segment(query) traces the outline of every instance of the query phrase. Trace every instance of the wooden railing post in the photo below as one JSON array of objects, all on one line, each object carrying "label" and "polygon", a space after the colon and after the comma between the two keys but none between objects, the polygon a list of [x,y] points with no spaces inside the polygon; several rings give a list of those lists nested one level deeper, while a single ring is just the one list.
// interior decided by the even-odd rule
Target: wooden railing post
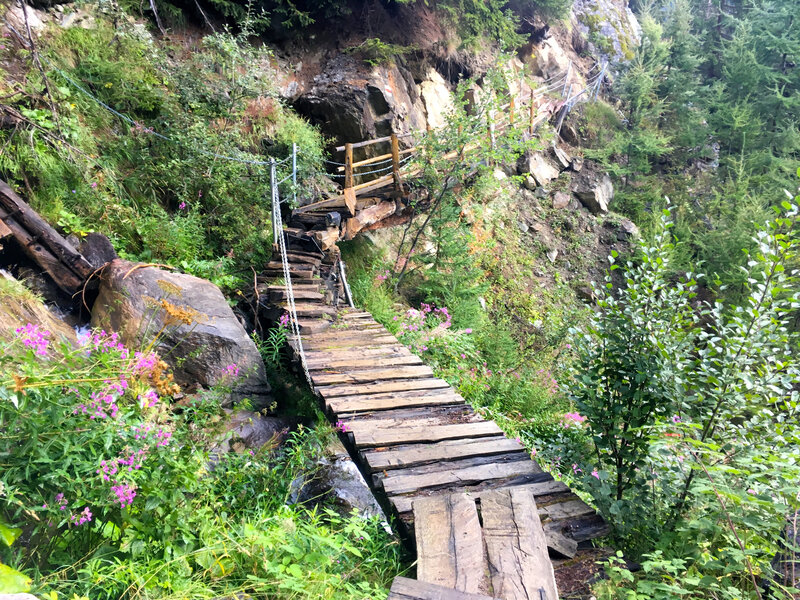
[{"label": "wooden railing post", "polygon": [[513,129],[515,118],[515,99],[512,93],[510,98],[509,107],[509,124]]},{"label": "wooden railing post", "polygon": [[353,169],[353,147],[352,143],[347,143],[345,146],[345,168],[344,189],[352,188],[354,184]]},{"label": "wooden railing post", "polygon": [[394,180],[394,186],[396,191],[401,191],[401,185],[399,169],[400,169],[400,162],[399,141],[397,136],[393,133],[391,136],[392,167]]},{"label": "wooden railing post", "polygon": [[531,99],[529,110],[529,130],[531,137],[534,133],[534,124],[536,109],[536,104],[534,100],[533,93]]}]

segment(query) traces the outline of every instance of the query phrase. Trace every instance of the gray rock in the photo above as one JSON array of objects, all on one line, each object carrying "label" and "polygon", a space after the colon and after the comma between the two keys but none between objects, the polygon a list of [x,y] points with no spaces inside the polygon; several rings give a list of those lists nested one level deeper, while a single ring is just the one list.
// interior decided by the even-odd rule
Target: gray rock
[{"label": "gray rock", "polygon": [[554,248],[548,251],[547,251],[546,255],[548,259],[551,263],[555,263],[559,253],[557,249]]},{"label": "gray rock", "polygon": [[531,191],[533,191],[537,188],[537,184],[535,179],[530,175],[526,175],[524,179],[524,184],[525,188]]},{"label": "gray rock", "polygon": [[385,520],[385,516],[360,472],[342,444],[336,439],[327,447],[325,456],[317,461],[312,471],[293,482],[290,498],[291,503],[316,504],[326,501],[342,514],[350,514],[354,509],[363,516],[379,516]]},{"label": "gray rock", "polygon": [[602,174],[589,171],[582,171],[578,177],[574,180],[573,187],[573,191],[582,204],[594,214],[607,213],[609,204],[614,195],[613,184],[608,174]]},{"label": "gray rock", "polygon": [[[99,294],[92,311],[92,325],[119,333],[122,342],[131,347],[139,347],[143,339],[148,339],[168,321],[174,322],[166,328],[156,349],[173,368],[176,382],[190,389],[196,386],[208,387],[225,380],[225,368],[233,363],[239,366],[241,378],[233,390],[232,401],[249,397],[257,408],[270,403],[270,387],[267,381],[264,364],[257,348],[234,314],[218,287],[208,281],[190,275],[174,273],[117,259],[106,266],[101,273]],[[194,316],[188,324],[178,321],[156,303],[163,299]]]},{"label": "gray rock", "polygon": [[620,223],[617,236],[619,240],[623,240],[634,239],[639,236],[639,229],[633,222],[626,218],[623,218]]},{"label": "gray rock", "polygon": [[242,452],[246,450],[257,450],[266,445],[279,446],[286,438],[289,431],[297,425],[296,420],[283,417],[265,416],[259,413],[245,410],[237,410],[233,411],[226,411],[230,416],[217,443],[215,450],[221,453],[231,450]]},{"label": "gray rock", "polygon": [[562,140],[574,146],[579,145],[581,141],[578,133],[574,126],[568,123],[564,123],[559,134]]},{"label": "gray rock", "polygon": [[574,156],[571,161],[571,167],[573,171],[578,172],[582,171],[583,165],[583,158],[579,156]]},{"label": "gray rock", "polygon": [[570,167],[571,163],[571,158],[568,153],[563,150],[557,146],[553,145],[552,148],[553,154],[558,164],[562,170]]},{"label": "gray rock", "polygon": [[97,269],[112,261],[118,257],[111,242],[105,235],[93,232],[88,234],[81,242],[78,249],[90,264],[93,268]]},{"label": "gray rock", "polygon": [[536,198],[542,199],[547,198],[549,195],[549,191],[542,187],[537,187],[534,193]]},{"label": "gray rock", "polygon": [[627,0],[575,0],[572,6],[572,10],[578,29],[588,39],[591,53],[596,56],[601,56],[613,62],[626,62],[632,59],[641,41],[641,26],[628,5]]},{"label": "gray rock", "polygon": [[517,225],[519,229],[522,233],[527,233],[530,229],[528,224],[524,221],[521,220],[517,222]]},{"label": "gray rock", "polygon": [[568,207],[570,203],[571,199],[570,195],[565,192],[561,191],[557,191],[554,195],[553,200],[553,209],[564,209]]},{"label": "gray rock", "polygon": [[560,172],[557,167],[540,152],[527,152],[519,159],[517,167],[520,174],[530,174],[540,186],[544,186],[559,176]]}]

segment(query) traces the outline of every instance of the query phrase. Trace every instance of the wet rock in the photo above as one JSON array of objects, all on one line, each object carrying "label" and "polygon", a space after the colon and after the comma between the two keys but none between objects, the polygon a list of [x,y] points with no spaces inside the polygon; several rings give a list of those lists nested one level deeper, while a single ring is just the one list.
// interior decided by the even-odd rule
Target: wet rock
[{"label": "wet rock", "polygon": [[517,166],[518,171],[521,175],[530,174],[540,186],[545,186],[551,181],[555,179],[559,176],[560,172],[556,166],[540,152],[526,152],[519,160]]},{"label": "wet rock", "polygon": [[359,470],[340,441],[336,439],[328,446],[324,457],[319,459],[311,472],[293,482],[290,498],[291,503],[312,504],[319,504],[323,502],[333,505],[335,509],[343,515],[349,514],[356,510],[363,516],[379,516],[385,520],[385,516]]},{"label": "wet rock", "polygon": [[582,171],[574,181],[573,186],[573,191],[584,206],[594,214],[606,213],[610,202],[613,198],[614,191],[612,182],[608,174],[589,171]]},{"label": "wet rock", "polygon": [[246,450],[257,450],[265,446],[277,447],[282,444],[291,429],[297,426],[297,420],[284,417],[266,416],[256,412],[241,410],[227,411],[230,416],[224,426],[222,434],[216,447],[216,451],[222,453],[232,450],[236,452],[242,452]]},{"label": "wet rock", "polygon": [[571,199],[570,195],[563,191],[559,191],[554,194],[553,201],[553,209],[564,209],[568,207],[570,203]]},{"label": "wet rock", "polygon": [[79,252],[83,255],[93,268],[97,269],[112,261],[118,257],[111,242],[105,235],[95,232],[87,234],[78,247]]},{"label": "wet rock", "polygon": [[[197,386],[209,387],[224,379],[227,365],[238,364],[241,378],[233,390],[231,400],[250,399],[259,408],[269,404],[271,398],[264,365],[257,348],[234,314],[218,287],[208,281],[189,275],[169,272],[116,258],[101,271],[99,295],[92,311],[92,325],[119,333],[122,342],[131,347],[139,347],[141,340],[166,327],[156,349],[174,369],[175,381],[191,390]],[[164,299],[171,305],[170,312],[158,304]]]},{"label": "wet rock", "polygon": [[[15,330],[30,323],[51,332],[50,339],[55,341],[62,338],[74,343],[76,342],[75,330],[64,322],[56,312],[48,308],[35,293],[31,293],[30,289],[4,270],[0,270],[0,317],[0,338],[9,339],[15,335]],[[26,278],[26,284],[31,281]]]}]

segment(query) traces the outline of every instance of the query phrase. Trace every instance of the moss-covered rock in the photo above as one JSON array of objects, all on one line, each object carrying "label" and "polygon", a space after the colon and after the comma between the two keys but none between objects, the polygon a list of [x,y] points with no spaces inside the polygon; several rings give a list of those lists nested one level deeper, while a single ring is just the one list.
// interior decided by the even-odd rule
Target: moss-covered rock
[{"label": "moss-covered rock", "polygon": [[582,34],[588,38],[591,52],[596,55],[601,55],[611,62],[625,62],[632,59],[641,40],[641,28],[636,18],[625,0],[576,0],[573,6],[573,18],[575,24]]}]

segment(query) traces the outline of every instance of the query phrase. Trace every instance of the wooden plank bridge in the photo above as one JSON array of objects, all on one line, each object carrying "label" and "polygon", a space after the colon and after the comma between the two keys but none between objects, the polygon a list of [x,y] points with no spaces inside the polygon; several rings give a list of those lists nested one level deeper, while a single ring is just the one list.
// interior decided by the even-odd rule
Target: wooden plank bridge
[{"label": "wooden plank bridge", "polygon": [[[338,255],[320,250],[313,236],[291,227],[285,232],[288,271],[293,285],[300,337],[289,342],[298,354],[301,346],[310,382],[332,421],[340,422],[348,447],[382,505],[396,518],[399,531],[417,547],[418,581],[399,578],[390,597],[397,600],[416,598],[500,598],[504,600],[555,600],[559,572],[590,554],[591,540],[607,534],[606,523],[564,484],[542,470],[518,441],[507,438],[495,423],[483,417],[370,314],[349,307],[340,300],[346,292],[337,271]],[[283,276],[281,254],[275,256],[261,286],[261,298],[275,318],[289,308],[286,288],[268,279]]]},{"label": "wooden plank bridge", "polygon": [[[274,255],[256,288],[259,302],[274,322],[288,310],[292,331],[290,343],[310,385],[321,400],[331,420],[339,423],[348,448],[379,501],[417,552],[417,580],[397,577],[390,594],[390,600],[556,600],[558,585],[570,579],[570,569],[595,558],[592,541],[608,533],[608,527],[594,510],[538,465],[520,443],[507,437],[493,421],[486,419],[368,313],[353,308],[336,244],[403,211],[403,200],[409,191],[404,183],[418,175],[420,168],[406,163],[416,148],[401,149],[400,136],[393,136],[344,145],[343,186],[341,194],[293,210],[287,229],[283,226],[274,168],[272,178],[275,237]],[[597,92],[604,72],[575,96],[568,92],[564,101],[531,94],[526,134],[533,135],[538,124],[558,112],[562,117],[577,97]],[[501,127],[514,126],[518,114],[512,98],[503,121],[488,123],[489,137]],[[354,162],[354,149],[389,143],[389,152]],[[357,183],[358,175],[383,172],[388,174]],[[444,157],[460,161],[470,146]],[[366,173],[362,171],[382,164],[389,165]]]}]

